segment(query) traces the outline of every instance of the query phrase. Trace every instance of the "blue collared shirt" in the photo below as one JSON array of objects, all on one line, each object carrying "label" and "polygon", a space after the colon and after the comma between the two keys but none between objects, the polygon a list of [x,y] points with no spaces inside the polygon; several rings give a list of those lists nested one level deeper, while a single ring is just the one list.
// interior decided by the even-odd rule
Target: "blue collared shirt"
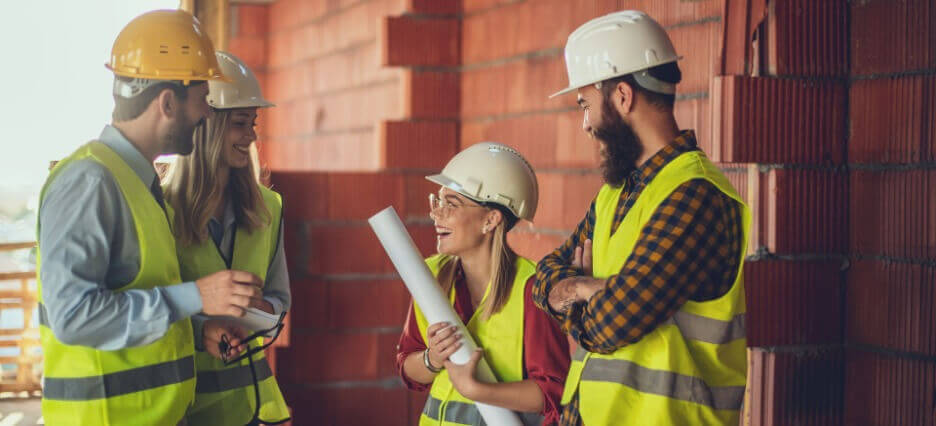
[{"label": "blue collared shirt", "polygon": [[[140,251],[132,215],[114,177],[102,164],[90,159],[84,159],[68,164],[46,188],[39,214],[39,245],[42,251],[40,273],[42,296],[50,328],[60,341],[67,344],[87,346],[102,350],[114,350],[148,344],[160,339],[174,322],[187,318],[201,311],[202,303],[199,292],[194,282],[144,289],[132,289],[119,292],[113,291],[130,283],[138,274],[140,267]],[[99,140],[117,153],[149,188],[156,176],[155,167],[115,128],[109,125],[102,130]]]}]

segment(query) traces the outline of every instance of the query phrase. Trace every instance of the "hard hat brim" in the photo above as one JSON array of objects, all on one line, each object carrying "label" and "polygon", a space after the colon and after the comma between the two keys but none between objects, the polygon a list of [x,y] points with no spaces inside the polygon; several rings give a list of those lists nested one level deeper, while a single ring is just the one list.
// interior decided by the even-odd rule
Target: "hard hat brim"
[{"label": "hard hat brim", "polygon": [[109,63],[105,63],[104,66],[115,75],[118,76],[130,78],[143,78],[153,80],[176,81],[218,81],[232,84],[233,80],[219,72],[211,76],[207,76],[175,75],[165,74],[167,75],[155,75],[136,73],[131,73],[117,70]]},{"label": "hard hat brim", "polygon": [[474,201],[479,203],[483,203],[485,201],[480,200],[473,196],[466,194],[465,191],[461,185],[452,179],[442,174],[433,175],[425,176],[426,179],[441,186],[445,187],[454,191],[461,195],[466,197]]},{"label": "hard hat brim", "polygon": [[569,87],[553,94],[548,96],[548,99],[552,99],[558,96],[562,95],[567,94],[580,88],[585,86],[578,86],[576,87]]}]

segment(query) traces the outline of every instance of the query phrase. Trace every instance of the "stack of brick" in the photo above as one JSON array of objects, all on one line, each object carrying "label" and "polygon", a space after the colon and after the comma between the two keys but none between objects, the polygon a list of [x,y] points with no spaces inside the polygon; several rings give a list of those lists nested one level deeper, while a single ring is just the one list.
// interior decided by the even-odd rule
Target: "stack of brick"
[{"label": "stack of brick", "polygon": [[746,265],[747,313],[749,356],[748,389],[743,424],[750,425],[814,424],[819,425],[842,425],[844,360],[843,337],[843,295],[848,237],[847,220],[848,180],[846,171],[847,65],[848,4],[840,1],[776,0],[727,1],[720,75],[712,83],[712,157],[724,162],[757,164],[749,167],[749,197],[754,216],[754,253]]},{"label": "stack of brick", "polygon": [[846,295],[846,339],[848,343],[845,384],[846,424],[936,424],[933,402],[936,385],[936,321],[934,301],[936,246],[936,177],[932,166],[936,160],[936,25],[936,4],[929,0],[871,1],[851,2],[851,15],[848,159],[850,164],[850,253],[853,260]]},{"label": "stack of brick", "polygon": [[[271,183],[285,198],[285,241],[294,301],[285,334],[270,358],[293,414],[294,424],[348,425],[382,424],[409,425],[421,410],[426,396],[405,390],[394,367],[395,348],[409,304],[409,296],[365,220],[388,204],[396,207],[423,253],[434,252],[434,233],[427,217],[427,195],[434,187],[422,178],[428,170],[438,170],[457,150],[457,80],[452,73],[426,72],[420,68],[457,63],[458,21],[448,18],[458,12],[455,1],[414,0],[316,1],[283,0],[267,5],[240,4],[232,8],[231,50],[246,60],[257,72],[265,93],[278,107],[260,111],[259,121],[261,162],[272,170]],[[436,54],[412,54],[415,33],[408,20],[435,29],[424,48],[445,37],[449,44],[437,47]]]},{"label": "stack of brick", "polygon": [[535,223],[522,223],[508,238],[518,252],[535,260],[558,245],[581,219],[600,185],[597,146],[581,129],[582,116],[571,95],[551,100],[546,97],[566,84],[562,52],[567,34],[591,18],[620,9],[644,9],[664,25],[684,59],[675,112],[681,128],[695,128],[703,150],[720,165],[750,205],[754,216],[746,275],[750,364],[745,423],[755,425],[794,424],[933,423],[932,415],[936,319],[931,309],[936,281],[936,227],[928,219],[936,204],[927,191],[935,186],[936,92],[936,7],[928,0],[846,2],[837,0],[280,0],[266,5],[234,4],[230,48],[257,70],[266,93],[279,107],[260,112],[261,159],[273,171],[272,184],[286,198],[286,241],[295,302],[286,339],[271,357],[298,424],[414,424],[426,396],[404,390],[393,367],[394,348],[409,301],[405,290],[364,220],[387,204],[397,207],[425,255],[435,250],[425,195],[435,188],[421,176],[439,170],[456,151],[482,141],[504,142],[519,149],[534,165],[543,190]]}]

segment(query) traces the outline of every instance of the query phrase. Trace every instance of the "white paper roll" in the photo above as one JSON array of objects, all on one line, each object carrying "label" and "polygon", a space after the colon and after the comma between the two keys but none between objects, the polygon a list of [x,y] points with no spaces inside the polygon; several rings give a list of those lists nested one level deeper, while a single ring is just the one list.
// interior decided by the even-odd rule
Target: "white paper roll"
[{"label": "white paper roll", "polygon": [[[458,327],[462,336],[460,348],[449,357],[451,361],[461,365],[466,364],[477,347],[470,334],[455,312],[424,260],[408,232],[392,206],[371,217],[368,221],[415,301],[419,305],[429,324],[447,322]],[[493,426],[523,426],[516,413],[505,408],[479,403],[475,403],[486,424]],[[496,378],[483,357],[478,364],[476,377],[481,381],[495,384]]]}]

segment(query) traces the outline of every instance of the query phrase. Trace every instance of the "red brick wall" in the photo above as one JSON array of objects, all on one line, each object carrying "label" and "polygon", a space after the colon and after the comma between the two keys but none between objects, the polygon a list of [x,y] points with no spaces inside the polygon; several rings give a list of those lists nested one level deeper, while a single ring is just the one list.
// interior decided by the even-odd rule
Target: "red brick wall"
[{"label": "red brick wall", "polygon": [[566,83],[561,47],[570,32],[589,19],[618,9],[645,9],[665,26],[684,59],[675,116],[682,127],[696,129],[702,148],[719,163],[752,208],[753,221],[746,274],[750,376],[745,423],[756,425],[932,424],[936,319],[932,312],[936,226],[928,222],[936,205],[931,199],[936,132],[936,6],[929,0],[515,0],[278,0],[269,5],[234,5],[231,49],[258,71],[267,96],[279,105],[261,113],[261,158],[287,203],[287,250],[295,300],[287,340],[271,355],[297,424],[349,425],[414,424],[426,396],[404,390],[393,368],[394,349],[409,298],[364,219],[391,203],[401,213],[425,255],[433,251],[432,229],[426,218],[426,194],[434,188],[421,177],[442,167],[457,150],[488,139],[517,147],[534,164],[543,189],[535,224],[523,223],[508,237],[517,251],[536,260],[560,243],[583,216],[600,183],[596,146],[581,130],[581,116],[571,96],[546,99]]},{"label": "red brick wall", "polygon": [[851,165],[849,218],[851,239],[849,249],[853,263],[849,271],[846,304],[846,340],[849,344],[846,360],[845,393],[846,424],[936,424],[933,402],[936,385],[936,318],[933,314],[936,248],[936,180],[932,168],[936,138],[936,4],[929,0],[871,1],[851,2],[849,125],[848,159]]}]

